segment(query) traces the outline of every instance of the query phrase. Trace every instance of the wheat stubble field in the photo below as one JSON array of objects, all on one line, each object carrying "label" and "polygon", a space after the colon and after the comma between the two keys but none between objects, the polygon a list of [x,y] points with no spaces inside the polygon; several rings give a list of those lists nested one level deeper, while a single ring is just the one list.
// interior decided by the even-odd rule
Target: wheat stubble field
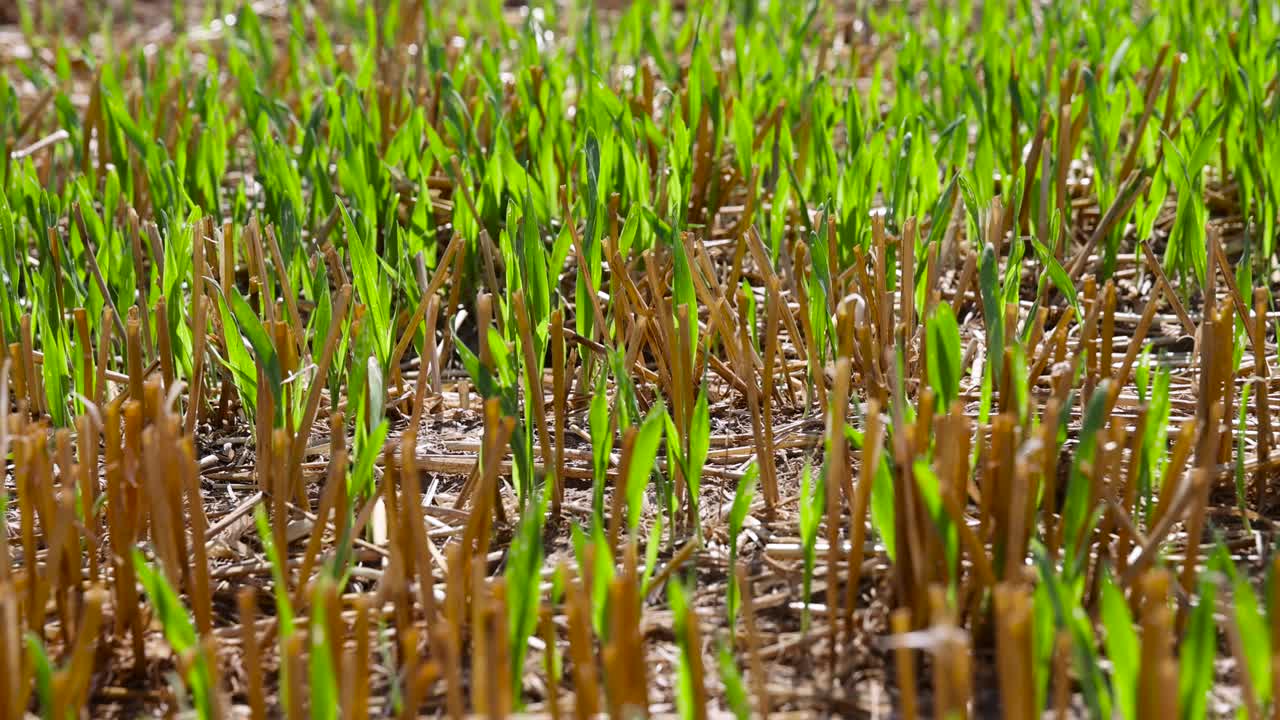
[{"label": "wheat stubble field", "polygon": [[1263,718],[1280,714],[1280,476],[1276,242],[1280,205],[1280,3],[1250,2],[673,2],[194,2],[21,0],[0,10],[0,457],[0,718],[776,717]]}]

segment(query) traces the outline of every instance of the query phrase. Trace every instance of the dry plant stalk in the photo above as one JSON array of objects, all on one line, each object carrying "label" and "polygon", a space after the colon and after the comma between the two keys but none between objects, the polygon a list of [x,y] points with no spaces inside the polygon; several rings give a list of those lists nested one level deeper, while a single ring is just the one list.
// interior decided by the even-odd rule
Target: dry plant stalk
[{"label": "dry plant stalk", "polygon": [[915,658],[906,640],[906,635],[911,631],[912,623],[909,609],[899,608],[890,615],[891,631],[898,638],[894,653],[897,684],[900,693],[899,702],[904,720],[914,720],[918,717]]}]

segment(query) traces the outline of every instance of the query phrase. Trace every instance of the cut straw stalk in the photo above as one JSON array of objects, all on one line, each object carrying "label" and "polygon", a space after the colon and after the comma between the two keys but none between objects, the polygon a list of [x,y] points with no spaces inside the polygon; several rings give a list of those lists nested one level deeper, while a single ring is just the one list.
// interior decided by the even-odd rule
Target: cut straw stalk
[{"label": "cut straw stalk", "polygon": [[751,677],[750,681],[757,711],[764,717],[768,717],[772,706],[768,689],[768,681],[765,668],[760,651],[760,641],[756,623],[753,586],[745,562],[740,562],[736,569],[736,575],[742,600],[742,611]]},{"label": "cut straw stalk", "polygon": [[[439,559],[439,553],[428,537],[424,522],[419,472],[416,463],[416,433],[411,432],[402,437],[401,449],[402,513],[401,528],[404,535],[402,544],[412,557],[411,570],[415,571],[419,593],[419,602],[424,616],[431,622],[435,619],[434,574],[431,559]],[[339,487],[337,494],[344,494],[345,490],[341,475],[336,475],[333,483]]]},{"label": "cut straw stalk", "polygon": [[535,356],[535,348],[533,330],[523,291],[518,289],[512,299],[526,373],[527,391],[525,397],[525,403],[533,408],[533,418],[541,445],[544,466],[548,468],[553,466],[552,442],[546,421],[545,400],[540,369],[542,365],[541,358]]},{"label": "cut straw stalk", "polygon": [[24,661],[21,641],[20,598],[18,592],[8,580],[0,580],[0,692],[0,711],[7,720],[18,720],[24,717],[30,686]]},{"label": "cut straw stalk", "polygon": [[553,463],[548,470],[553,473],[552,508],[552,519],[559,519],[564,497],[565,446],[567,391],[565,357],[565,330],[562,309],[558,308],[552,314],[550,320],[550,337],[553,367],[553,399],[555,452]]},{"label": "cut straw stalk", "polygon": [[860,588],[866,531],[866,519],[876,472],[881,462],[884,437],[884,429],[878,401],[872,399],[868,404],[866,417],[867,421],[862,443],[858,485],[853,498],[850,519],[850,548],[847,562],[849,576],[846,584],[845,613],[844,621],[847,632],[851,638],[854,632],[853,617]]},{"label": "cut straw stalk", "polygon": [[[765,350],[764,365],[762,374],[761,413],[764,432],[761,436],[760,472],[766,505],[771,508],[776,507],[780,501],[777,480],[777,473],[775,457],[774,422],[775,366],[779,351],[779,319],[780,309],[777,299],[768,299],[766,303],[766,322],[764,346]],[[776,280],[771,285],[773,296],[777,297]],[[790,385],[784,381],[784,385]]]},{"label": "cut straw stalk", "polygon": [[1173,652],[1174,640],[1171,612],[1167,604],[1172,579],[1165,570],[1154,570],[1144,575],[1139,585],[1141,638],[1141,658],[1137,694],[1138,718],[1164,717],[1160,712],[1168,708],[1168,694],[1168,686],[1164,685],[1163,669],[1166,663],[1177,663]]},{"label": "cut straw stalk", "polygon": [[913,653],[906,641],[906,636],[911,630],[912,622],[909,609],[899,608],[890,615],[891,631],[897,638],[896,647],[894,651],[896,675],[899,695],[899,703],[903,720],[914,720],[918,717],[915,660]]},{"label": "cut straw stalk", "polygon": [[304,412],[300,420],[297,431],[293,436],[289,454],[290,484],[295,487],[301,487],[302,466],[310,436],[311,428],[318,412],[321,395],[330,366],[333,362],[352,292],[351,285],[344,285],[338,295],[331,320],[329,329],[309,392]]},{"label": "cut straw stalk", "polygon": [[[851,365],[848,357],[837,359],[831,394],[831,405],[827,411],[827,459],[828,475],[826,483],[827,538],[828,548],[827,554],[828,576],[832,580],[827,584],[828,638],[831,648],[828,668],[833,678],[840,653],[839,633],[842,623],[840,613],[841,602],[838,596],[839,551],[838,535],[845,502],[852,509],[857,504],[849,468],[849,451],[845,433],[845,415],[848,404]],[[849,590],[853,592],[854,571],[850,567]],[[843,618],[852,617],[852,604],[849,602]]]},{"label": "cut straw stalk", "polygon": [[200,487],[199,468],[195,458],[191,437],[179,439],[179,469],[183,479],[188,511],[187,516],[192,537],[189,574],[192,579],[191,595],[198,633],[205,638],[211,638],[213,629],[213,615],[209,565],[204,538],[206,534],[207,524]]},{"label": "cut straw stalk", "polygon": [[[429,284],[424,290],[416,307],[393,350],[389,364],[393,375],[393,384],[400,384],[400,361],[428,312],[432,302],[438,302],[437,292],[446,278],[445,273],[457,250],[461,236],[455,236],[446,249]],[[434,338],[433,333],[424,345],[425,349],[434,347]],[[420,366],[420,373],[426,368],[423,362]]]},{"label": "cut straw stalk", "polygon": [[1036,717],[1033,649],[1031,633],[1031,609],[1030,598],[1025,590],[1009,584],[1001,584],[995,591],[995,618],[997,626],[996,645],[1000,692],[1006,718],[1010,720],[1031,720]]},{"label": "cut straw stalk", "polygon": [[575,713],[578,720],[588,720],[600,713],[596,666],[591,647],[591,632],[590,607],[586,589],[580,580],[571,580],[566,589],[566,612],[568,619],[569,652],[571,661],[571,669],[575,690]]},{"label": "cut straw stalk", "polygon": [[641,633],[643,604],[637,568],[636,544],[632,540],[622,552],[623,564],[622,570],[609,585],[610,621],[609,639],[604,651],[606,662],[605,681],[610,712],[615,717],[647,712],[649,706],[648,677],[643,638]]},{"label": "cut straw stalk", "polygon": [[348,458],[346,448],[345,415],[339,410],[330,417],[329,471],[326,483],[321,493],[320,503],[314,524],[304,552],[299,575],[301,581],[294,599],[294,607],[303,608],[308,595],[304,590],[308,588],[313,568],[331,515],[336,541],[342,542],[347,519],[347,501],[346,472]]},{"label": "cut straw stalk", "polygon": [[32,335],[30,313],[23,315],[20,319],[19,333],[20,337],[20,355],[23,371],[22,376],[26,392],[26,405],[29,411],[37,416],[45,414],[45,397],[41,387],[41,376],[35,372],[34,349]]},{"label": "cut straw stalk", "polygon": [[267,716],[262,675],[259,671],[259,646],[255,630],[256,604],[256,590],[251,587],[243,587],[237,595],[241,633],[241,651],[245,668],[246,692],[251,718],[255,720],[265,720]]},{"label": "cut straw stalk", "polygon": [[1269,396],[1270,392],[1269,385],[1270,369],[1265,353],[1267,292],[1264,288],[1256,288],[1254,296],[1254,322],[1252,332],[1252,340],[1254,353],[1255,391],[1255,414],[1258,419],[1257,444],[1257,456],[1259,468],[1254,477],[1255,495],[1260,509],[1265,513],[1270,499],[1268,474],[1264,469],[1268,464],[1273,441]]},{"label": "cut straw stalk", "polygon": [[[1141,141],[1151,116],[1155,109],[1155,103],[1162,75],[1162,68],[1169,51],[1169,44],[1161,47],[1154,65],[1149,72],[1146,79],[1143,110],[1133,134],[1130,147],[1126,155],[1118,177],[1127,177],[1136,165],[1138,152],[1141,146]],[[1176,88],[1176,80],[1170,83],[1170,93]],[[1178,64],[1175,58],[1175,73]]]}]

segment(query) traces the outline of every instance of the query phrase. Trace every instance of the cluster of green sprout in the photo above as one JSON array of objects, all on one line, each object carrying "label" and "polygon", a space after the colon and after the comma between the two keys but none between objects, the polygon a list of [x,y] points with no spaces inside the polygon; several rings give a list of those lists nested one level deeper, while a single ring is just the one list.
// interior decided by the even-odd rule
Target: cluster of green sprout
[{"label": "cluster of green sprout", "polygon": [[[95,19],[92,35],[60,36],[50,2],[22,5],[20,23],[31,52],[0,71],[0,375],[0,450],[13,458],[0,498],[0,642],[1,717],[64,716],[96,701],[90,680],[129,636],[136,665],[153,617],[173,652],[181,694],[201,717],[219,717],[228,702],[300,716],[367,717],[371,692],[404,718],[426,709],[503,715],[521,710],[625,713],[673,702],[682,717],[833,708],[770,682],[798,637],[826,697],[853,697],[862,670],[878,670],[907,718],[917,715],[917,672],[927,666],[936,714],[979,714],[972,681],[994,646],[1003,715],[1028,719],[1079,696],[1092,717],[1206,717],[1219,654],[1230,654],[1249,717],[1277,706],[1280,599],[1265,553],[1235,557],[1227,534],[1271,527],[1271,278],[1280,204],[1280,5],[1273,2],[978,2],[876,3],[637,0],[615,10],[590,3],[342,1],[262,7],[223,3],[168,9],[177,31],[152,45],[119,42],[138,7]],[[250,477],[262,577],[250,590],[209,586],[217,472]],[[447,426],[475,437],[461,472],[420,458]],[[232,693],[224,677],[263,655],[279,670]],[[644,672],[657,643],[678,649],[674,682]],[[218,453],[240,435],[253,462],[236,466]],[[660,640],[640,620],[655,611],[673,619]],[[751,587],[767,585],[786,600],[757,608]],[[235,595],[238,619],[210,610],[218,594]],[[306,518],[312,535],[290,541],[289,523]]]}]

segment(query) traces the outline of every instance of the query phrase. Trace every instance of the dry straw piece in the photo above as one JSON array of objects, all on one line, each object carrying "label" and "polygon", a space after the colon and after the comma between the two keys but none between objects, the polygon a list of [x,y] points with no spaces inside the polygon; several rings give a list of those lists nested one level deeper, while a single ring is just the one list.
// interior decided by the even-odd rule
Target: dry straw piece
[{"label": "dry straw piece", "polygon": [[0,450],[0,720],[39,717],[726,717],[1217,717],[1227,696],[1257,719],[1280,709],[1280,562],[1271,550],[1276,498],[1274,257],[1280,206],[1279,14],[1271,4],[1130,3],[885,6],[716,0],[704,8],[661,0],[500,8],[393,0],[362,9],[350,3],[247,4],[215,13],[193,3],[133,3],[122,13],[21,6],[0,16],[0,117]]}]

